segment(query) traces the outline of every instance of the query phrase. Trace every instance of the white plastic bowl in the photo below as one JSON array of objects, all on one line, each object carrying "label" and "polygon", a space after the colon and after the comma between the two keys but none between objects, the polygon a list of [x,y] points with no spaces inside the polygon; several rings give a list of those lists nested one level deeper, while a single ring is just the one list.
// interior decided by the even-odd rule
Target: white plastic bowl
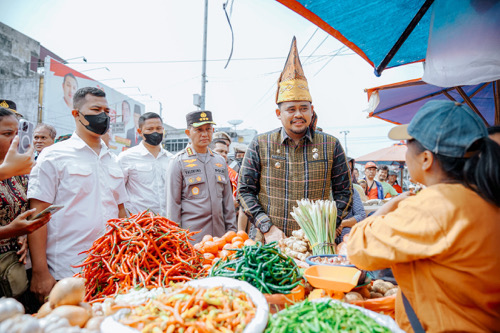
[{"label": "white plastic bowl", "polygon": [[[267,325],[269,313],[269,307],[265,297],[259,290],[248,283],[247,282],[225,277],[210,277],[205,279],[193,280],[188,282],[185,284],[195,287],[211,288],[220,287],[235,289],[245,292],[250,298],[256,307],[256,312],[255,317],[247,326],[242,333],[262,333],[265,329]],[[138,333],[139,331],[117,322],[112,316],[108,316],[101,324],[101,333],[114,333],[118,332],[123,333]]]}]

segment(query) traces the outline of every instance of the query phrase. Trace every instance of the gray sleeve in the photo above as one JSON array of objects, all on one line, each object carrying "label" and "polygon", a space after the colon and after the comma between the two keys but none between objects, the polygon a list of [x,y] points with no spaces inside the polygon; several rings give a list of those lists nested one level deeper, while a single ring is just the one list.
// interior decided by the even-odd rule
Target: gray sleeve
[{"label": "gray sleeve", "polygon": [[167,218],[181,225],[182,222],[181,217],[181,203],[183,183],[183,179],[182,170],[178,159],[173,159],[170,163],[167,174],[167,192],[166,197],[167,205]]}]

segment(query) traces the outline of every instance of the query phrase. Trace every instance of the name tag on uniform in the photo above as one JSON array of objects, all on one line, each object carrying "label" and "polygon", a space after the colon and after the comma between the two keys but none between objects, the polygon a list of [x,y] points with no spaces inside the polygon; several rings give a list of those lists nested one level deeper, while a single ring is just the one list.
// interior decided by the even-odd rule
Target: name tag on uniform
[{"label": "name tag on uniform", "polygon": [[200,173],[203,171],[200,169],[191,169],[189,170],[183,170],[184,174],[186,175],[197,174],[195,173]]},{"label": "name tag on uniform", "polygon": [[215,168],[215,172],[217,173],[224,174],[225,173],[225,169],[221,169]]}]

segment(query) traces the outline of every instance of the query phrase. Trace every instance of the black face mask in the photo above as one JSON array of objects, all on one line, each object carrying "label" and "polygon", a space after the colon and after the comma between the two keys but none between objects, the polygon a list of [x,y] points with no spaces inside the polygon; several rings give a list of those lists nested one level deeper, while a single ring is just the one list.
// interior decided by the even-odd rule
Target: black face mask
[{"label": "black face mask", "polygon": [[163,133],[154,132],[150,134],[143,134],[145,138],[145,142],[151,145],[155,146],[160,145],[163,139]]},{"label": "black face mask", "polygon": [[101,113],[97,115],[83,115],[80,111],[79,113],[85,118],[89,124],[87,125],[83,124],[80,119],[80,121],[88,130],[99,135],[101,135],[105,134],[108,130],[110,126],[110,117],[104,112]]}]

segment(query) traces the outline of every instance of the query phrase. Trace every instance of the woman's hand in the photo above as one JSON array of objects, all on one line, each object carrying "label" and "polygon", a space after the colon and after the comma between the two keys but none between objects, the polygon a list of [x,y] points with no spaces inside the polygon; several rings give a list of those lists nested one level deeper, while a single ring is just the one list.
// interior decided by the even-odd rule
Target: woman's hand
[{"label": "woman's hand", "polygon": [[36,211],[36,209],[31,209],[19,215],[9,224],[3,227],[3,231],[1,234],[1,238],[12,238],[22,236],[31,233],[44,225],[51,220],[51,214],[48,214],[39,218],[35,220],[28,220],[28,217]]},{"label": "woman's hand", "polygon": [[17,255],[20,257],[18,261],[25,265],[28,252],[28,248],[27,237],[25,234],[24,236],[20,236],[17,241],[20,249],[17,251]]},{"label": "woman's hand", "polygon": [[8,179],[14,176],[29,174],[35,163],[33,154],[34,150],[33,144],[26,153],[22,154],[18,152],[19,137],[17,135],[12,142],[2,164],[0,166],[0,180]]},{"label": "woman's hand", "polygon": [[336,230],[336,236],[335,236],[336,238],[340,236],[343,229],[342,223]]}]

